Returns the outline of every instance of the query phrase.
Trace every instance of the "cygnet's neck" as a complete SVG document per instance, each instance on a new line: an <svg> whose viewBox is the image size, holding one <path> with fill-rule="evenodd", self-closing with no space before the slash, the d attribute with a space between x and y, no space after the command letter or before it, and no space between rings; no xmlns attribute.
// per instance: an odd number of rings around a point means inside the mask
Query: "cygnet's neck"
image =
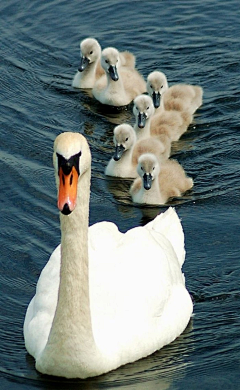
<svg viewBox="0 0 240 390"><path fill-rule="evenodd" d="M150 190L146 190L142 183L141 193L142 191L142 196L145 202L149 204L163 204L164 202L161 193L159 185L159 180L158 175L152 182Z"/></svg>
<svg viewBox="0 0 240 390"><path fill-rule="evenodd" d="M158 112L164 111L165 110L164 99L164 94L167 92L168 88L168 84L166 84L166 85L163 92L161 93L160 100L160 105L158 109Z"/></svg>
<svg viewBox="0 0 240 390"><path fill-rule="evenodd" d="M107 101L108 99L108 104L112 105L123 106L127 104L126 99L126 93L124 87L124 86L120 72L118 71L118 75L119 77L117 81L112 80L112 79L107 71L106 73L107 77L107 85L105 90Z"/></svg>
<svg viewBox="0 0 240 390"><path fill-rule="evenodd" d="M95 82L96 75L97 61L97 60L89 64L83 72L80 72L81 83L81 87L84 88L92 88Z"/></svg>
<svg viewBox="0 0 240 390"><path fill-rule="evenodd" d="M151 136L150 128L151 122L151 117L149 117L148 119L147 117L144 128L139 128L138 126L137 119L133 129L135 130L137 136L137 140L139 140L147 138Z"/></svg>

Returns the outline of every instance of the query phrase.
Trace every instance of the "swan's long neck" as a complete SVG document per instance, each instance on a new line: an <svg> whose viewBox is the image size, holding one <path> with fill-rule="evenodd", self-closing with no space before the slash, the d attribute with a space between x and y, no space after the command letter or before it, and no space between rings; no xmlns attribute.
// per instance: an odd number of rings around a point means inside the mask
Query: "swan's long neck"
<svg viewBox="0 0 240 390"><path fill-rule="evenodd" d="M78 190L78 198L76 208L71 214L67 216L60 214L61 230L61 262L60 281L58 301L53 327L51 333L60 331L63 332L63 323L67 332L72 323L79 324L78 328L82 330L86 335L86 332L91 340L92 336L91 319L90 311L88 275L88 225L89 203L89 185L90 181L89 172L87 170L81 178Z"/></svg>
<svg viewBox="0 0 240 390"><path fill-rule="evenodd" d="M36 362L36 366L42 372L61 376L61 371L64 367L64 373L68 367L70 376L74 375L76 368L78 373L82 370L82 375L90 370L88 361L89 357L96 356L96 348L93 336L92 330L90 306L88 275L88 225L90 182L90 169L81 176L78 192L77 204L75 209L69 216L60 215L62 236L61 239L61 260L60 281L57 306L48 340L45 348L40 358ZM71 363L69 366L69 353L71 357Z"/></svg>

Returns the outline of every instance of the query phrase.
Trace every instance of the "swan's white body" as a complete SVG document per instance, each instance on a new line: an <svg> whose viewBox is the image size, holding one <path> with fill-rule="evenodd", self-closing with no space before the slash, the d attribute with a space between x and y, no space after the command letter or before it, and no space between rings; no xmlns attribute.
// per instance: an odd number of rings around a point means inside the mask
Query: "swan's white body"
<svg viewBox="0 0 240 390"><path fill-rule="evenodd" d="M180 197L183 193L192 188L193 184L193 179L187 176L182 166L175 160L168 160L160 162L153 153L146 153L139 156L137 170L139 177L135 179L131 186L130 191L133 202L137 203L154 204L164 204L172 197Z"/></svg>
<svg viewBox="0 0 240 390"><path fill-rule="evenodd" d="M170 87L168 86L168 82L166 76L163 72L158 71L154 71L149 74L147 78L147 90L149 94L153 99L156 103L155 97L159 96L158 103L159 101L160 105L154 104L157 109L160 113L163 109L166 110L187 111L192 115L202 104L203 89L200 86L187 84L176 84Z"/></svg>
<svg viewBox="0 0 240 390"><path fill-rule="evenodd" d="M62 235L61 244L56 249L40 275L35 295L29 305L24 322L24 334L27 351L36 358L36 368L42 373L70 378L78 377L83 378L99 375L148 355L174 340L186 327L192 313L192 301L186 289L184 276L181 269L185 256L183 231L178 217L174 209L169 209L144 227L133 228L124 234L119 232L115 224L107 222L98 223L88 228L90 180L90 153L85 138L78 133L62 133L55 141L54 156L57 184L62 176L57 171L62 169L57 161L69 159L81 151L76 205L69 202L69 208L73 211L68 215L60 214ZM62 209L61 191L59 186L59 208Z"/></svg>
<svg viewBox="0 0 240 390"><path fill-rule="evenodd" d="M101 56L101 47L99 43L96 39L92 38L87 38L80 42L81 60L87 61L87 65L84 66L84 69L78 70L75 75L72 82L72 86L75 88L82 88L91 89L99 78L105 74L104 70L101 66L100 60ZM131 53L127 51L119 53L121 60L122 66L127 66L131 68L135 68L135 56Z"/></svg>
<svg viewBox="0 0 240 390"><path fill-rule="evenodd" d="M169 139L168 140L169 142L164 143L159 140L152 137L137 141L136 133L131 125L124 123L119 125L114 128L114 135L113 139L115 147L115 151L114 155L110 160L106 166L105 173L107 176L111 176L125 178L133 178L137 177L137 169L138 160L139 156L143 153L149 152L153 153L161 160L167 159L170 155L171 147L171 143Z"/></svg>
<svg viewBox="0 0 240 390"><path fill-rule="evenodd" d="M94 96L97 100L103 104L113 106L125 106L129 104L136 96L146 91L146 82L137 70L126 66L122 66L121 58L117 49L111 47L103 50L101 57L101 64L106 73L106 74L96 81L92 91ZM109 71L110 67L114 68L117 74L117 77L114 81Z"/></svg>
<svg viewBox="0 0 240 390"><path fill-rule="evenodd" d="M156 113L151 97L145 94L137 96L134 100L133 113L135 117L135 121L134 128L136 132L138 139L146 138L151 136L158 137L162 142L166 144L170 141L177 141L181 136L187 129L192 120L192 115L186 111L180 112L173 110L167 111L163 109L159 112ZM143 122L139 120L139 116L143 116L146 118Z"/></svg>

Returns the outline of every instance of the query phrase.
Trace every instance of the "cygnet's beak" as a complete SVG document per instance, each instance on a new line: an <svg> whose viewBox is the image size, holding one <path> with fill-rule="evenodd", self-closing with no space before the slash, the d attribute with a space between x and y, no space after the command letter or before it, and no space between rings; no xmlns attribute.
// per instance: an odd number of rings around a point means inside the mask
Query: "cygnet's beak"
<svg viewBox="0 0 240 390"><path fill-rule="evenodd" d="M82 56L80 62L80 64L78 70L80 72L84 71L88 65L90 61L87 57Z"/></svg>
<svg viewBox="0 0 240 390"><path fill-rule="evenodd" d="M113 158L115 161L119 161L121 158L125 150L125 148L121 143L120 145L116 145L115 152Z"/></svg>
<svg viewBox="0 0 240 390"><path fill-rule="evenodd" d="M108 69L109 74L111 78L113 81L117 81L119 78L116 66L110 65Z"/></svg>
<svg viewBox="0 0 240 390"><path fill-rule="evenodd" d="M152 97L153 103L155 108L158 108L160 105L160 98L161 96L159 92L153 92Z"/></svg>
<svg viewBox="0 0 240 390"><path fill-rule="evenodd" d="M146 121L147 117L145 113L143 113L139 112L138 117L138 127L142 129L143 128L145 127L146 123Z"/></svg>
<svg viewBox="0 0 240 390"><path fill-rule="evenodd" d="M149 173L150 174L145 173L143 176L143 184L145 189L147 190L151 189L152 182L152 178L153 179L151 174Z"/></svg>

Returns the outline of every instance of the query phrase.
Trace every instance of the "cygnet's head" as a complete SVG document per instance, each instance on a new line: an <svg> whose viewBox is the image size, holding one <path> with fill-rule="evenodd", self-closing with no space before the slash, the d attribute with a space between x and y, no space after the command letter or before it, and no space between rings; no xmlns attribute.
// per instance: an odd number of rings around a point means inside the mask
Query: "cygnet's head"
<svg viewBox="0 0 240 390"><path fill-rule="evenodd" d="M115 146L115 152L113 158L116 161L120 160L124 152L132 148L136 141L136 134L132 126L128 124L123 124L116 126L114 129L114 135L113 139Z"/></svg>
<svg viewBox="0 0 240 390"><path fill-rule="evenodd" d="M159 71L154 71L149 74L147 78L147 90L148 94L152 97L155 109L156 107L157 109L160 105L160 98L163 94L168 88L168 84L167 79L164 73Z"/></svg>
<svg viewBox="0 0 240 390"><path fill-rule="evenodd" d="M140 156L138 160L137 171L138 175L142 178L143 185L146 190L148 190L151 188L152 182L159 174L160 172L160 166L159 162L157 158L154 154L150 153L145 153Z"/></svg>
<svg viewBox="0 0 240 390"><path fill-rule="evenodd" d="M117 69L119 68L120 64L120 58L118 50L112 47L107 47L109 48L105 48L102 52L101 59L101 65L102 67L105 71L110 76L113 81L117 81L119 78Z"/></svg>
<svg viewBox="0 0 240 390"><path fill-rule="evenodd" d="M79 72L81 72L85 70L89 64L93 63L99 59L101 55L101 48L97 40L93 38L87 38L80 42L81 60L80 58Z"/></svg>
<svg viewBox="0 0 240 390"><path fill-rule="evenodd" d="M147 120L153 115L155 111L152 99L150 96L142 94L142 95L137 96L134 100L133 113L135 117L137 126L141 129L145 127L146 123Z"/></svg>

